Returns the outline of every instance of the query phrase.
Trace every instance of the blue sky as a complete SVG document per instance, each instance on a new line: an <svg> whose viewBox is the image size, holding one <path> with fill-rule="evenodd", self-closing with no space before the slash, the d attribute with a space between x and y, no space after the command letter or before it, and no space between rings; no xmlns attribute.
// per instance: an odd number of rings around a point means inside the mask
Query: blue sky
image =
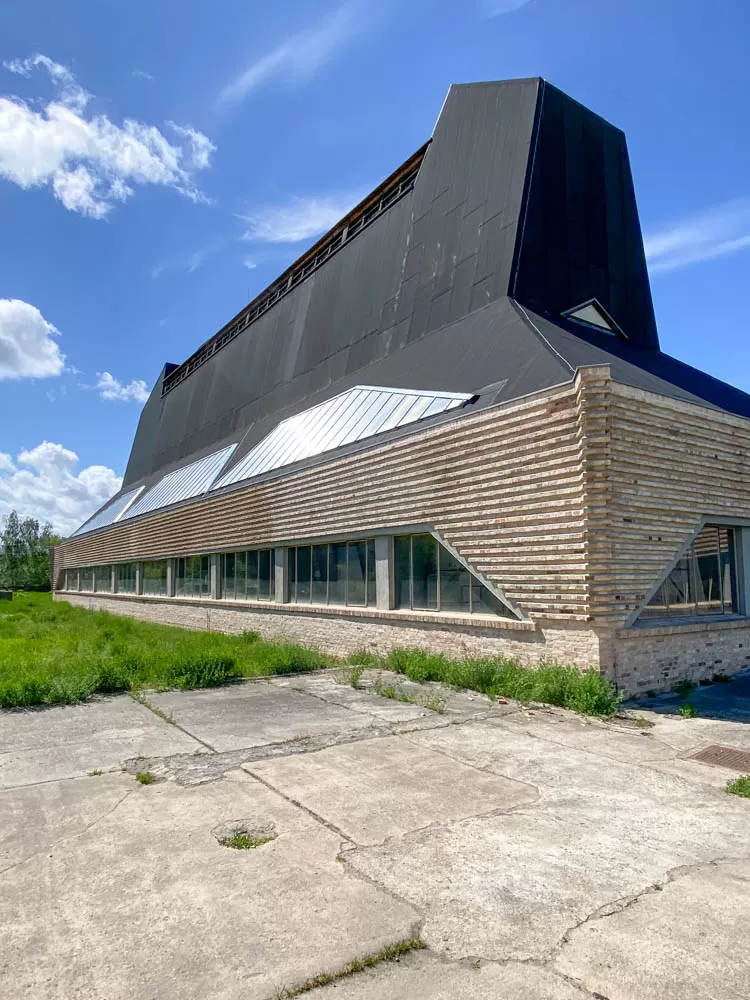
<svg viewBox="0 0 750 1000"><path fill-rule="evenodd" d="M160 0L78 0L71 5L43 0L4 0L0 16L0 516L14 506L69 531L118 488L143 399L165 361L180 362L266 285L328 226L428 138L450 83L541 75L625 130L629 143L663 350L750 391L744 300L750 262L750 136L746 68L750 47L750 8L740 0L634 0L616 5L593 0L352 0L329 3Z"/></svg>

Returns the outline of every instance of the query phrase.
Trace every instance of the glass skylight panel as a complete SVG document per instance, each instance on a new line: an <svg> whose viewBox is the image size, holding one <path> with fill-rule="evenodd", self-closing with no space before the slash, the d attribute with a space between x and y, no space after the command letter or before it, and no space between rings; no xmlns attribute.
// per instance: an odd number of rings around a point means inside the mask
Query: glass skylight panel
<svg viewBox="0 0 750 1000"><path fill-rule="evenodd" d="M564 312L563 316L612 334L616 335L619 330L606 311L595 298L587 302Z"/></svg>
<svg viewBox="0 0 750 1000"><path fill-rule="evenodd" d="M308 458L461 406L473 398L471 394L420 391L367 386L356 387L281 422L233 468L214 484L214 488L245 480Z"/></svg>
<svg viewBox="0 0 750 1000"><path fill-rule="evenodd" d="M160 480L128 510L125 516L129 518L195 497L207 491L236 447L237 446L233 444L166 475Z"/></svg>
<svg viewBox="0 0 750 1000"><path fill-rule="evenodd" d="M93 516L76 530L72 535L76 535L109 525L120 519L131 504L143 490L141 486L118 497Z"/></svg>

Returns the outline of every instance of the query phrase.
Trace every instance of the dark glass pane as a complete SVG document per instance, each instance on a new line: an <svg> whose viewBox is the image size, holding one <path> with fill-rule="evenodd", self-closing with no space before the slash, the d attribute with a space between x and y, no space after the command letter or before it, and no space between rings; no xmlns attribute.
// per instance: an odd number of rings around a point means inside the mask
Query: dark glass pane
<svg viewBox="0 0 750 1000"><path fill-rule="evenodd" d="M701 531L691 546L691 568L693 572L694 614L721 614L722 607L720 571L718 547L718 528L709 525Z"/></svg>
<svg viewBox="0 0 750 1000"><path fill-rule="evenodd" d="M306 603L310 602L311 596L311 546L303 546L297 548L297 585L296 590L298 603Z"/></svg>
<svg viewBox="0 0 750 1000"><path fill-rule="evenodd" d="M446 549L441 544L439 548L440 558L440 610L450 612L463 612L467 613L471 612L470 595L472 577L469 571Z"/></svg>
<svg viewBox="0 0 750 1000"><path fill-rule="evenodd" d="M375 547L374 538L367 541L367 597L366 602L368 607L376 606L377 601L376 590L376 570Z"/></svg>
<svg viewBox="0 0 750 1000"><path fill-rule="evenodd" d="M100 566L95 568L95 589L99 592L111 592L111 566Z"/></svg>
<svg viewBox="0 0 750 1000"><path fill-rule="evenodd" d="M330 545L329 578L329 595L328 600L330 604L346 605L347 552L347 543L335 543Z"/></svg>
<svg viewBox="0 0 750 1000"><path fill-rule="evenodd" d="M239 552L235 554L235 594L237 600L246 600L246 563L247 561L245 552Z"/></svg>
<svg viewBox="0 0 750 1000"><path fill-rule="evenodd" d="M394 539L395 561L395 608L411 608L411 587L410 583L411 575L411 536L398 536Z"/></svg>
<svg viewBox="0 0 750 1000"><path fill-rule="evenodd" d="M366 563L367 549L366 542L350 542L348 547L347 592L347 605L364 606L366 598Z"/></svg>
<svg viewBox="0 0 750 1000"><path fill-rule="evenodd" d="M246 595L248 600L258 600L258 555L257 551L248 551L246 561Z"/></svg>
<svg viewBox="0 0 750 1000"><path fill-rule="evenodd" d="M181 559L176 560L175 569L175 591L178 596L183 596L185 591L185 559Z"/></svg>
<svg viewBox="0 0 750 1000"><path fill-rule="evenodd" d="M235 553L228 553L222 556L223 570L222 595L226 598L235 599Z"/></svg>
<svg viewBox="0 0 750 1000"><path fill-rule="evenodd" d="M514 617L512 613L489 589L473 577L472 598L472 611L476 614L495 614L507 617Z"/></svg>
<svg viewBox="0 0 750 1000"><path fill-rule="evenodd" d="M208 556L202 556L200 559L200 595L203 596L210 594L210 562Z"/></svg>
<svg viewBox="0 0 750 1000"><path fill-rule="evenodd" d="M258 595L259 599L264 600L270 599L271 591L271 569L270 550L265 549L258 552Z"/></svg>
<svg viewBox="0 0 750 1000"><path fill-rule="evenodd" d="M92 567L86 567L80 571L80 589L89 592L94 591L94 572Z"/></svg>
<svg viewBox="0 0 750 1000"><path fill-rule="evenodd" d="M270 550L270 599L275 600L275 548Z"/></svg>
<svg viewBox="0 0 750 1000"><path fill-rule="evenodd" d="M328 545L315 545L312 550L312 603L326 604L327 599L328 559Z"/></svg>
<svg viewBox="0 0 750 1000"><path fill-rule="evenodd" d="M735 546L735 531L731 528L719 528L719 549L721 582L723 603L723 613L727 614L738 613L739 607L737 596Z"/></svg>
<svg viewBox="0 0 750 1000"><path fill-rule="evenodd" d="M665 586L661 584L640 616L648 618L662 618L667 616L669 612L665 590Z"/></svg>
<svg viewBox="0 0 750 1000"><path fill-rule="evenodd" d="M413 586L413 596L412 605L414 609L437 610L438 604L438 593L437 542L430 534L412 536Z"/></svg>
<svg viewBox="0 0 750 1000"><path fill-rule="evenodd" d="M689 553L682 556L664 584L664 593L670 616L678 615L689 615L694 613L693 576L691 564L692 560Z"/></svg>

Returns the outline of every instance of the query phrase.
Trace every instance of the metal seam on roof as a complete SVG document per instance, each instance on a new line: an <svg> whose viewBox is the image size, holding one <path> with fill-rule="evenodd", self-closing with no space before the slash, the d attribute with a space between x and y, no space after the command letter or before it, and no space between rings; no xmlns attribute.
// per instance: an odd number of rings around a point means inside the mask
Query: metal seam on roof
<svg viewBox="0 0 750 1000"><path fill-rule="evenodd" d="M74 531L70 537L118 522L143 490L143 485L122 495L113 501L109 501L105 507L95 514Z"/></svg>
<svg viewBox="0 0 750 1000"><path fill-rule="evenodd" d="M416 422L423 418L454 409L474 398L473 394L403 389L359 385L279 423L233 468L214 482L213 489L236 483L360 440Z"/></svg>
<svg viewBox="0 0 750 1000"><path fill-rule="evenodd" d="M236 447L235 443L164 476L142 497L123 514L123 520L195 497L209 490L212 483Z"/></svg>

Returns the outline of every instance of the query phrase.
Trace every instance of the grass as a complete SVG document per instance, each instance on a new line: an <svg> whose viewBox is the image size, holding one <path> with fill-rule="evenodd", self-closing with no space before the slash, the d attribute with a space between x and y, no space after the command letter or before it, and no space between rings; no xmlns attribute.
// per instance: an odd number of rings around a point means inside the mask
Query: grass
<svg viewBox="0 0 750 1000"><path fill-rule="evenodd" d="M390 685L383 686L382 680L378 677L373 684L372 690L377 695L403 703L414 704L441 714L445 714L447 706L446 699L438 694L433 695L415 694L404 691L400 686Z"/></svg>
<svg viewBox="0 0 750 1000"><path fill-rule="evenodd" d="M255 633L232 636L215 633L197 632L130 619L52 601L50 594L17 592L12 602L0 604L0 708L7 709L82 702L93 695L133 691L146 687L159 690L212 687L237 678L301 672L329 665L332 660L313 649L292 643L264 641Z"/></svg>
<svg viewBox="0 0 750 1000"><path fill-rule="evenodd" d="M219 840L219 845L238 850L244 850L257 848L276 839L276 834L259 837L255 837L243 831L236 831L231 835L223 837Z"/></svg>
<svg viewBox="0 0 750 1000"><path fill-rule="evenodd" d="M156 782L156 778L154 774L150 772L146 771L147 772L137 772L135 776L137 782L143 785L148 785L152 784Z"/></svg>
<svg viewBox="0 0 750 1000"><path fill-rule="evenodd" d="M687 702L686 702L679 705L678 710L679 714L684 718L693 718L698 716L698 709L693 705Z"/></svg>
<svg viewBox="0 0 750 1000"><path fill-rule="evenodd" d="M423 949L427 946L418 938L410 938L395 943L384 948L377 952L351 962L338 971L331 973L325 973L309 979L294 986L281 988L275 995L274 1000L293 1000L305 993L334 983L383 962L394 961L411 952Z"/></svg>
<svg viewBox="0 0 750 1000"><path fill-rule="evenodd" d="M501 696L525 703L536 702L559 706L586 715L610 717L618 711L621 699L610 682L594 671L583 672L572 666L544 663L535 668L525 668L513 659L501 657L452 659L441 654L432 654L416 648L395 648L379 659L370 653L352 655L361 663L365 655L368 659L367 665L388 668L416 682L438 681L454 688L478 691L493 699Z"/></svg>
<svg viewBox="0 0 750 1000"><path fill-rule="evenodd" d="M744 775L728 782L725 789L727 793L750 799L750 775Z"/></svg>

